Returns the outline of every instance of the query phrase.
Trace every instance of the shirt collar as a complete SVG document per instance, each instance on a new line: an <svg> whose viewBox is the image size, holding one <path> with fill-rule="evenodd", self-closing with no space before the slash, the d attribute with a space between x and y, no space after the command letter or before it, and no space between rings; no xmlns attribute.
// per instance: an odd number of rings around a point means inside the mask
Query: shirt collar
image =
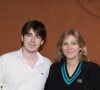
<svg viewBox="0 0 100 90"><path fill-rule="evenodd" d="M35 65L36 66L37 66L43 63L44 62L44 58L38 51L37 53L38 59ZM20 57L22 57L23 59L22 52L22 48L20 48L17 52L17 56Z"/></svg>

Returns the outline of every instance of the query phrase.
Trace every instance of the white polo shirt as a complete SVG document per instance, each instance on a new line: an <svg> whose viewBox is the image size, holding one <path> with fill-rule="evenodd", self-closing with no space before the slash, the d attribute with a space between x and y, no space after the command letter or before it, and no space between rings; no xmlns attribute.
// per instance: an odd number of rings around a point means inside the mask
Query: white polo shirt
<svg viewBox="0 0 100 90"><path fill-rule="evenodd" d="M26 61L22 56L22 49L20 49L20 50L12 52L5 54L0 57L0 85L4 87L3 88L2 90L43 90L47 76L48 76L49 70L51 63L51 61L47 58L43 56L38 52L37 51L38 60L35 65L34 68L32 68L28 65Z"/></svg>

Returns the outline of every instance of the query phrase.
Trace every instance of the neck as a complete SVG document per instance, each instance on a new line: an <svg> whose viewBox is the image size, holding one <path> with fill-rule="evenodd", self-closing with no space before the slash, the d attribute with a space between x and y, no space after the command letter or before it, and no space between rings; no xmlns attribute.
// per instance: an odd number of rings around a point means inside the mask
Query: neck
<svg viewBox="0 0 100 90"><path fill-rule="evenodd" d="M70 67L74 67L78 65L79 61L80 60L67 60L67 66Z"/></svg>
<svg viewBox="0 0 100 90"><path fill-rule="evenodd" d="M27 51L23 49L22 48L22 53L24 58L28 60L31 60L29 59L33 60L37 58L37 52L32 53Z"/></svg>
<svg viewBox="0 0 100 90"><path fill-rule="evenodd" d="M71 60L67 60L67 66L66 67L68 71L69 76L71 77L75 71L79 63L79 60L73 60L75 61Z"/></svg>
<svg viewBox="0 0 100 90"><path fill-rule="evenodd" d="M27 62L30 67L33 68L36 63L38 59L37 52L32 53L27 51L23 49L22 48L22 52L23 56Z"/></svg>

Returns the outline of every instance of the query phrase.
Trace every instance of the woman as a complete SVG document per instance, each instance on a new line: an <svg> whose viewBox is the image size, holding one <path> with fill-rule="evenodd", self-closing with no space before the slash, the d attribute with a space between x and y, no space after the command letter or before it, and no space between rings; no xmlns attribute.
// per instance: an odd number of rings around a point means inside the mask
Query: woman
<svg viewBox="0 0 100 90"><path fill-rule="evenodd" d="M56 57L57 62L56 62L51 66L48 78L47 79L44 90L100 90L100 68L97 64L90 61L87 56L87 50L85 44L85 43L82 36L81 35L78 31L71 29L69 29L62 33L62 34L59 40L57 47L57 59Z"/></svg>

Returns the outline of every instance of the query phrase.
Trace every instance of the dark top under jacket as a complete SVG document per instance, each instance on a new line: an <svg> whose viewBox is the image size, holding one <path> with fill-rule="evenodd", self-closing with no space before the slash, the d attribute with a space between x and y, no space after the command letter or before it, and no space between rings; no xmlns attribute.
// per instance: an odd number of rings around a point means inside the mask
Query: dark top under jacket
<svg viewBox="0 0 100 90"><path fill-rule="evenodd" d="M49 72L49 75L46 82L44 90L100 90L100 66L92 62L82 62L78 64L80 65L78 65L76 70L72 76L70 78L68 75L67 69L63 67L67 67L63 64L67 62L64 60L60 61L62 62L57 62L53 64L52 65Z"/></svg>

